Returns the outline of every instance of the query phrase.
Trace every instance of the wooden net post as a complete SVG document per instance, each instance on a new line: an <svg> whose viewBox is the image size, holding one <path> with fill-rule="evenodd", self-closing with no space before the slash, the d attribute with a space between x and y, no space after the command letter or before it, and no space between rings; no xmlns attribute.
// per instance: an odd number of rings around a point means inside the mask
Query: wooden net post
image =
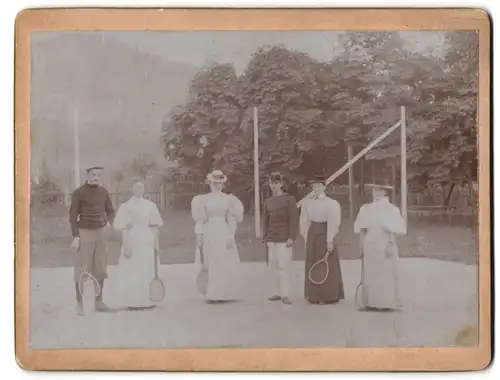
<svg viewBox="0 0 500 380"><path fill-rule="evenodd" d="M405 233L407 233L408 227L407 199L407 163L406 140L406 111L404 106L401 106L401 121L400 119L401 127L400 126L401 139L401 187L400 191L401 195L401 211L405 224Z"/></svg>

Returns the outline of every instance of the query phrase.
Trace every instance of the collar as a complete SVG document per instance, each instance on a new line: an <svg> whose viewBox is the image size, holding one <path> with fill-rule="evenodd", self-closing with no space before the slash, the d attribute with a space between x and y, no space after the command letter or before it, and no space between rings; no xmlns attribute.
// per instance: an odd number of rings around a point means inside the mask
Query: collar
<svg viewBox="0 0 500 380"><path fill-rule="evenodd" d="M312 198L315 199L316 199L320 200L326 198L326 194L322 193L324 194L321 194L317 196L316 195Z"/></svg>
<svg viewBox="0 0 500 380"><path fill-rule="evenodd" d="M380 198L379 199L374 201L374 203L387 203L389 202L389 198L386 196Z"/></svg>

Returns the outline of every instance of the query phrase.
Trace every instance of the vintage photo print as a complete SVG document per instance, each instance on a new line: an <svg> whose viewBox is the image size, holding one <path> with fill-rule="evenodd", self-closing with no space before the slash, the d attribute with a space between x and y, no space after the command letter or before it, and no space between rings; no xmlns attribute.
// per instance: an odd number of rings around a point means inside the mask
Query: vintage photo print
<svg viewBox="0 0 500 380"><path fill-rule="evenodd" d="M17 25L16 77L17 193L17 349L29 369L238 369L242 370L399 369L478 369L490 361L489 122L489 19L478 10L404 11L292 11L271 11L35 10L20 14ZM355 351L380 355L377 363L355 363ZM428 365L410 358L406 351L430 356ZM229 363L214 362L215 352L227 354ZM127 362L124 349L137 359ZM264 22L276 17L275 28Z"/></svg>

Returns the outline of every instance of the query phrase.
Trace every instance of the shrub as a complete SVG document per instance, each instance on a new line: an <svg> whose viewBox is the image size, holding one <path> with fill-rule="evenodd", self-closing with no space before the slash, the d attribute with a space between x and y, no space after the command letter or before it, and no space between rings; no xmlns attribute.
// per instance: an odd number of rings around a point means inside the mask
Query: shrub
<svg viewBox="0 0 500 380"><path fill-rule="evenodd" d="M58 208L64 206L65 196L62 192L56 180L50 173L46 165L43 163L40 175L36 178L31 180L31 207L34 212L46 211L53 208Z"/></svg>

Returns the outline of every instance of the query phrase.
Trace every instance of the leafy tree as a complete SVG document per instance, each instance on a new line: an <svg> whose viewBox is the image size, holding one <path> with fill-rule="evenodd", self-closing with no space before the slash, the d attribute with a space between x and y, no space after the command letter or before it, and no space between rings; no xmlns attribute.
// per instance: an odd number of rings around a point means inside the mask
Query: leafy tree
<svg viewBox="0 0 500 380"><path fill-rule="evenodd" d="M407 136L408 174L411 187L415 192L434 184L448 185L477 179L477 64L477 36L475 32L456 31L445 33L444 54L418 53L396 32L347 32L341 36L337 45L332 47L335 58L329 62L318 62L301 52L290 50L282 46L263 47L254 54L243 74L239 77L231 64L215 64L202 70L192 81L187 102L172 111L162 126L166 156L187 168L192 178L202 181L208 171L218 167L228 173L232 190L247 192L253 187L253 125L252 106L258 106L260 161L261 174L278 169L285 171L293 182L301 182L313 172L324 171L328 174L345 164L346 142L366 143L379 135L399 119L400 105L407 108ZM399 134L395 133L370 153L368 158L384 163L399 159Z"/></svg>
<svg viewBox="0 0 500 380"><path fill-rule="evenodd" d="M364 133L370 140L379 134L397 119L399 110L393 107L403 105L407 108L407 152L410 165L408 170L409 178L414 190L423 189L432 184L444 184L454 183L470 176L474 178L477 171L476 126L477 88L477 35L473 32L448 32L445 38L447 52L443 57L419 54L402 50L400 38L388 37L387 32L352 35L347 34L344 38L358 37L357 44L345 42L345 46L357 46L354 50L361 57L364 64L371 67L364 79L366 86L364 104L370 104L369 97L373 99L365 117L368 128ZM398 158L399 152L399 134L395 133L370 153L368 157L382 160Z"/></svg>
<svg viewBox="0 0 500 380"><path fill-rule="evenodd" d="M44 161L41 166L40 175L35 179L31 179L31 185L32 205L37 209L42 209L50 207L58 203L63 204L64 198L60 190L60 187L55 179L50 172L48 167Z"/></svg>
<svg viewBox="0 0 500 380"><path fill-rule="evenodd" d="M314 69L314 61L306 55L300 52L288 50L281 46L260 48L254 55L250 61L241 81L243 87L241 103L245 106L258 106L259 130L259 160L262 173L268 173L277 169L285 171L292 176L301 174L298 170L302 162L301 151L305 148L299 144L312 131L313 123L319 112L314 106L313 98L316 86L316 81ZM252 160L253 144L252 119L247 118L242 125L242 132L245 149L241 150L241 144L236 144L232 146L231 156L225 156L226 162L232 161L234 153L240 158L237 169L240 174L252 173Z"/></svg>
<svg viewBox="0 0 500 380"><path fill-rule="evenodd" d="M239 93L237 77L233 65L220 65L216 64L200 71L191 83L189 97L186 104L173 110L163 125L162 131L165 144L165 155L173 160L178 160L191 169L193 175L201 180L205 174L219 164L222 159L224 148L229 142L231 134L243 112L235 95Z"/></svg>
<svg viewBox="0 0 500 380"><path fill-rule="evenodd" d="M154 172L158 166L157 162L154 159L151 155L145 154L140 154L131 162L131 169L134 174L145 180L149 177L148 176Z"/></svg>
<svg viewBox="0 0 500 380"><path fill-rule="evenodd" d="M125 177L125 169L123 166L120 168L114 169L112 172L112 177L116 182L118 185L119 186L123 181Z"/></svg>
<svg viewBox="0 0 500 380"><path fill-rule="evenodd" d="M447 44L447 52L434 71L427 74L427 80L422 82L415 92L420 104L413 107L411 124L413 128L409 137L414 174L418 174L429 184L462 184L468 180L477 181L477 110L478 41L476 32L448 32L445 40Z"/></svg>

